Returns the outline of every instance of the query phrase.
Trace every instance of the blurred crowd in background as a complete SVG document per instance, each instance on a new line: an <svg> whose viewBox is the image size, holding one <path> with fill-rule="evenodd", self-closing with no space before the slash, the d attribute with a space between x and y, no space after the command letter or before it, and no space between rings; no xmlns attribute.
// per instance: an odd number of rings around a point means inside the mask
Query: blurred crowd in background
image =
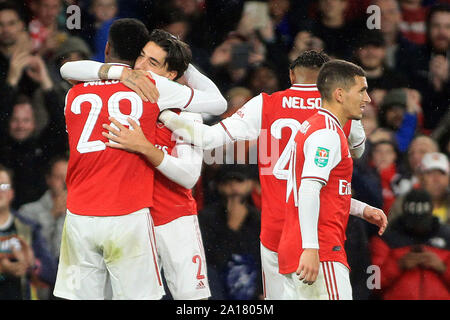
<svg viewBox="0 0 450 320"><path fill-rule="evenodd" d="M6 1L0 0L0 165L10 169L14 198L3 200L6 187L0 188L0 243L5 236L5 221L1 221L1 213L9 207L40 233L39 241L57 262L65 212L66 191L64 179L67 168L68 150L64 116L65 96L71 85L60 78L59 69L65 62L88 59L103 61L109 27L116 18L131 17L143 21L149 29L165 29L190 45L194 65L213 80L228 101L228 111L219 117L205 118L206 123L213 124L232 114L251 98L262 92L271 93L289 88L289 64L305 50L322 50L332 57L356 62L366 71L371 103L364 110L363 123L367 137L365 154L355 162L352 186L354 198L383 209L391 224L385 236L378 237L375 230L362 220L350 216L347 247L354 299L450 299L450 195L449 191L450 119L449 51L450 35L450 0L278 0L256 1L232 0L36 0L14 1L15 9ZM224 156L229 164L204 164L201 178L194 189L208 265L212 299L260 299L262 292L259 251L260 193L256 164L246 164L235 152ZM52 276L38 277L26 270L15 270L6 263L0 247L0 299L19 298L6 289L14 278L32 285L21 298L52 299ZM81 9L81 29L68 29L66 8L75 4ZM380 285L368 286L368 268L373 263L381 269ZM370 5L376 5L381 15L374 17L366 11ZM411 211L411 204L424 203L427 210ZM370 28L370 20L378 18L380 28ZM247 150L256 146L255 140L246 144ZM36 260L48 261L35 252ZM47 271L51 273L56 268L52 264ZM34 243L28 249L37 251ZM0 180L0 186L9 184Z"/></svg>

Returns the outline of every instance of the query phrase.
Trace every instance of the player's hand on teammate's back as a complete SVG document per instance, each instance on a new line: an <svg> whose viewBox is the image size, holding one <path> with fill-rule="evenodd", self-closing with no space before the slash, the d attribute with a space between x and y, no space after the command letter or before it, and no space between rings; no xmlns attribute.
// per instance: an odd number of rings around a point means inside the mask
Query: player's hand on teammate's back
<svg viewBox="0 0 450 320"><path fill-rule="evenodd" d="M116 128L111 125L103 124L103 128L109 131L108 133L102 131L102 135L111 141L104 143L109 147L124 150L131 152L142 153L149 144L151 144L146 138L140 126L136 122L129 118L127 120L130 125L132 129L126 127L114 118L110 117L109 119L113 125L114 124Z"/></svg>
<svg viewBox="0 0 450 320"><path fill-rule="evenodd" d="M121 75L120 80L123 84L138 94L143 101L148 102L156 103L159 97L159 93L157 89L155 84L148 78L152 76L148 72L141 70L135 70L124 68Z"/></svg>
<svg viewBox="0 0 450 320"><path fill-rule="evenodd" d="M364 207L363 215L363 219L370 223L371 223L378 226L379 230L378 234L381 236L384 232L386 228L388 223L387 218L383 211L380 209L369 206Z"/></svg>
<svg viewBox="0 0 450 320"><path fill-rule="evenodd" d="M316 281L319 271L320 261L319 256L318 249L306 248L302 253L299 261L299 265L296 271L296 274L299 275L299 280L311 285Z"/></svg>

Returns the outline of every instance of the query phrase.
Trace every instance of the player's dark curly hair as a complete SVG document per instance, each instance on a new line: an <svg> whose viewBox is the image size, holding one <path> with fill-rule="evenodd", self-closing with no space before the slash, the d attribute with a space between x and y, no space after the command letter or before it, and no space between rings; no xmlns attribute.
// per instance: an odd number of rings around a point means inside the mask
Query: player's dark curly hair
<svg viewBox="0 0 450 320"><path fill-rule="evenodd" d="M331 59L328 55L323 52L320 52L312 50L308 50L299 55L295 60L291 63L290 68L292 70L297 67L311 68L316 69L320 69L324 63L325 63L331 60Z"/></svg>
<svg viewBox="0 0 450 320"><path fill-rule="evenodd" d="M155 29L151 32L149 41L151 41L155 43L164 50L167 54L165 59L165 63L167 64L168 71L177 71L177 76L173 79L176 80L182 76L187 69L192 59L192 54L190 49L188 45L174 36L168 32L160 29Z"/></svg>
<svg viewBox="0 0 450 320"><path fill-rule="evenodd" d="M123 19L118 19L113 22L109 30L108 41L112 51L111 55L123 61L127 62L132 66L139 55L142 49L149 40L149 32L145 25L139 20L132 18L121 18Z"/></svg>

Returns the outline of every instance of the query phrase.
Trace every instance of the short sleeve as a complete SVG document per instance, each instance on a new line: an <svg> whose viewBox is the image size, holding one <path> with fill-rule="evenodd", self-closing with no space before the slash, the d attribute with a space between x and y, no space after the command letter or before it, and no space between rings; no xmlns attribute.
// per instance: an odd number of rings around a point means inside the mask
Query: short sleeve
<svg viewBox="0 0 450 320"><path fill-rule="evenodd" d="M366 137L364 129L361 120L352 120L350 132L348 140L349 140L349 145L350 149L354 149L359 147L365 143Z"/></svg>
<svg viewBox="0 0 450 320"><path fill-rule="evenodd" d="M331 171L341 160L341 141L339 135L336 131L328 129L321 129L311 134L305 141L303 148L305 159L302 172L302 179L308 179L317 180L325 184L328 182L329 175Z"/></svg>

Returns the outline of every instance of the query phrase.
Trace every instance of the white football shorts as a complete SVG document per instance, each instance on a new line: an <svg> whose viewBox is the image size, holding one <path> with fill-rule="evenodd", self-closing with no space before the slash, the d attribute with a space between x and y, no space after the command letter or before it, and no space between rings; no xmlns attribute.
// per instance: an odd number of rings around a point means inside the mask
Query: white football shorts
<svg viewBox="0 0 450 320"><path fill-rule="evenodd" d="M158 265L153 222L148 208L127 215L117 216L86 216L73 214L67 210L62 237L60 256L54 295L63 298L77 300L101 300L105 299L142 300L156 300L161 298L165 293L162 283Z"/></svg>
<svg viewBox="0 0 450 320"><path fill-rule="evenodd" d="M278 257L278 253L271 250L267 248L260 242L260 249L262 272L263 290L265 300L279 300L283 299L284 286L284 282L286 279L284 275L279 273Z"/></svg>
<svg viewBox="0 0 450 320"><path fill-rule="evenodd" d="M206 299L211 296L207 275L207 269L204 249L197 216L195 215L190 215L181 217L163 225L155 226L156 240L160 266L163 268L166 281L173 298L176 300L189 300Z"/></svg>
<svg viewBox="0 0 450 320"><path fill-rule="evenodd" d="M284 295L285 293L284 300L352 300L352 289L349 277L349 271L347 267L340 262L325 261L320 263L319 273L316 281L311 285L305 284L297 278L299 277L294 271L294 273L283 275L286 277Z"/></svg>

